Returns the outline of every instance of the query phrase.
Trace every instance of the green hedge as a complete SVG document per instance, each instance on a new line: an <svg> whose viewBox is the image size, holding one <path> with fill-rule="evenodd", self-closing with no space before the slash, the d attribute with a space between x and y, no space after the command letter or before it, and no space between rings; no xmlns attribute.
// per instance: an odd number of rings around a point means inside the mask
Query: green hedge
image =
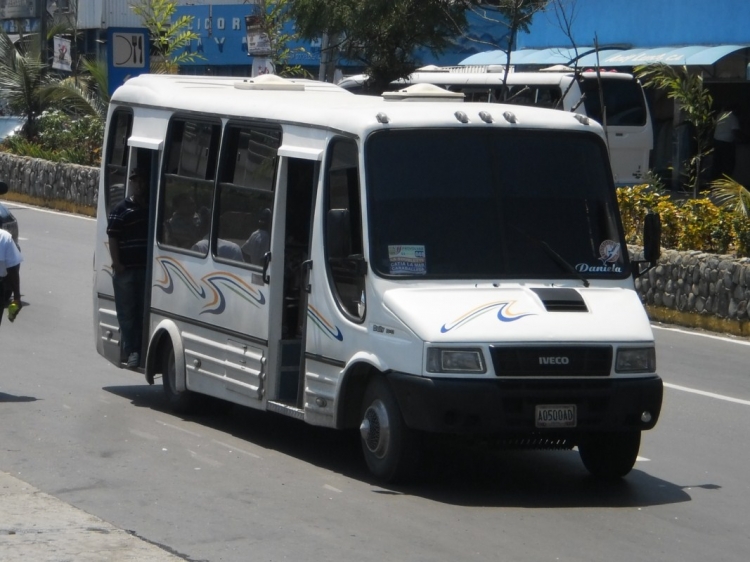
<svg viewBox="0 0 750 562"><path fill-rule="evenodd" d="M28 140L19 135L13 135L6 138L0 145L1 150L20 156L25 156L57 162L62 162L90 166L99 166L100 160L104 126L103 120L97 117L89 116L73 117L59 110L53 110L42 113L37 119L38 134L35 138Z"/></svg>
<svg viewBox="0 0 750 562"><path fill-rule="evenodd" d="M622 218L626 241L631 244L642 245L643 221L649 209L661 215L662 229L662 246L667 249L686 250L697 250L710 253L723 254L733 253L738 257L750 256L750 219L732 211L723 209L717 206L706 197L695 199L676 200L648 184L618 188L617 197Z"/></svg>

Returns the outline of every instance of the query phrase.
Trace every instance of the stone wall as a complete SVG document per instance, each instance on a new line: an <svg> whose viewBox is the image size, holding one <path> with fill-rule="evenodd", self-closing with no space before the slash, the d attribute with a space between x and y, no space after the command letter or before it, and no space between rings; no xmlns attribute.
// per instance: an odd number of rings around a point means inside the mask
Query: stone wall
<svg viewBox="0 0 750 562"><path fill-rule="evenodd" d="M0 180L7 183L10 191L35 197L44 201L61 200L70 202L78 205L96 208L98 194L99 176L99 168L54 162L33 158L18 156L6 153L0 151Z"/></svg>
<svg viewBox="0 0 750 562"><path fill-rule="evenodd" d="M680 312L714 316L723 319L742 322L748 320L748 301L750 301L750 258L735 258L734 256L710 254L697 251L663 250L657 266L635 280L636 288L643 302L651 307L662 307ZM641 251L637 248L634 254L637 260Z"/></svg>
<svg viewBox="0 0 750 562"><path fill-rule="evenodd" d="M748 320L748 303L750 299L750 259L688 251L664 250L656 267L635 280L636 289L649 310L660 309L713 317L743 323ZM96 208L100 168L50 162L43 160L0 153L0 179L8 184L11 191L26 194L45 201L62 200ZM641 255L641 248L631 247L631 257L638 260Z"/></svg>

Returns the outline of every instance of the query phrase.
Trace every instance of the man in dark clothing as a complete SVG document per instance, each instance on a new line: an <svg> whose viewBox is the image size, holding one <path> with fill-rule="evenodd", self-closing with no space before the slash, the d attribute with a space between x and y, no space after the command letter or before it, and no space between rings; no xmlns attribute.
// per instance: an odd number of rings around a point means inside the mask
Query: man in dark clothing
<svg viewBox="0 0 750 562"><path fill-rule="evenodd" d="M149 222L148 204L149 198L149 179L147 169L136 168L131 172L130 180L132 195L121 202L113 209L108 218L107 234L109 238L109 248L112 259L113 283L116 310L121 336L121 353L126 360L128 368L136 369L140 364L140 354L142 346L142 333Z"/></svg>

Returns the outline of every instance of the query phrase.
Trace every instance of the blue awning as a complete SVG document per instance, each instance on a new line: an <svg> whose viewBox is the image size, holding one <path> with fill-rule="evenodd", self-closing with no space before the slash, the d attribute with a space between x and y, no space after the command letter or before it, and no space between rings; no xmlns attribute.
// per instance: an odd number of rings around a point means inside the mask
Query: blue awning
<svg viewBox="0 0 750 562"><path fill-rule="evenodd" d="M725 45L715 46L695 45L693 46L626 49L601 49L598 53L598 64L602 67L630 67L644 64L661 63L676 66L711 66L721 59L739 50L750 49L750 45ZM551 48L549 49L525 49L511 52L511 65L551 66L557 64L573 65L576 57L576 50L567 48ZM459 65L477 65L506 64L506 52L499 50L475 54L463 60ZM579 55L578 68L597 66L597 54L592 47L579 47L577 51Z"/></svg>

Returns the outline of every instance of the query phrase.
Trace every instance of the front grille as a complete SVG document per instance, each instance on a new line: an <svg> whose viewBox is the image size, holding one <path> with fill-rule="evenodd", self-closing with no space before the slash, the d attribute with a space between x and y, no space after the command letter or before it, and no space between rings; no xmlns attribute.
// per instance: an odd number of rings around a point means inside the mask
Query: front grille
<svg viewBox="0 0 750 562"><path fill-rule="evenodd" d="M613 351L611 346L602 345L600 346L549 346L527 347L507 347L491 346L490 351L496 375L500 377L556 377L560 376L583 377L597 377L610 375Z"/></svg>

